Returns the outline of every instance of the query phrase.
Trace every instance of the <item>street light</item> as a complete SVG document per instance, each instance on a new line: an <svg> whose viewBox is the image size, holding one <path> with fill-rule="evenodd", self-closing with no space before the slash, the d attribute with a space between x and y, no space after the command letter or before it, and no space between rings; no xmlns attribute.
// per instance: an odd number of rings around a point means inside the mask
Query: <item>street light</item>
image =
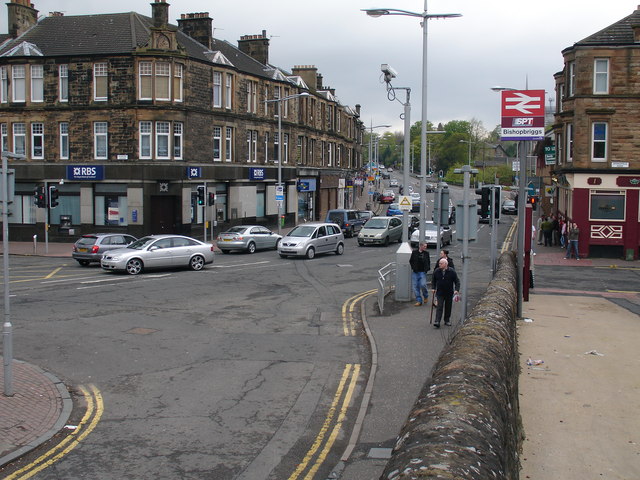
<svg viewBox="0 0 640 480"><path fill-rule="evenodd" d="M368 176L370 179L372 172L372 144L373 130L377 128L390 128L392 125L380 125L372 126L372 119L370 128L369 126L370 131L369 146L369 153ZM369 187L369 202L372 203L372 193ZM368 182L370 181L368 178Z"/></svg>
<svg viewBox="0 0 640 480"><path fill-rule="evenodd" d="M278 111L278 163L276 193L276 197L278 197L278 192L279 188L282 188L282 145L283 141L282 136L281 106L281 102L287 100L300 97L309 96L309 92L305 92L297 94L291 95L281 98L265 100L265 103L271 103L276 102ZM282 190L282 198L280 199L276 198L278 209L278 217L277 222L278 230L278 234L281 234L282 224L282 212L284 201L284 190Z"/></svg>
<svg viewBox="0 0 640 480"><path fill-rule="evenodd" d="M461 139L460 141L459 139L459 143L466 143L469 145L468 150L468 165L471 166L471 148L472 142L470 141L465 140Z"/></svg>
<svg viewBox="0 0 640 480"><path fill-rule="evenodd" d="M421 165L420 188L421 196L425 194L426 187L427 149L427 53L428 49L427 34L427 20L434 19L442 19L453 18L463 16L460 14L427 14L427 0L424 0L424 7L423 12L414 12L398 9L387 8L367 9L362 10L370 16L375 18L388 15L396 15L422 18L423 41L422 56L422 95L421 148ZM420 218L420 233L419 240L424 241L424 224L426 220L426 204L421 201Z"/></svg>

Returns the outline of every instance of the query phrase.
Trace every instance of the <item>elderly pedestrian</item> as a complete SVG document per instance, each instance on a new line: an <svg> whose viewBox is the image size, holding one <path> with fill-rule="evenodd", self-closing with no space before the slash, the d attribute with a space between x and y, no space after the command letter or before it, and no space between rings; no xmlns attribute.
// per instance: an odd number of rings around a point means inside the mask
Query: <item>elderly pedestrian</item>
<svg viewBox="0 0 640 480"><path fill-rule="evenodd" d="M435 301L437 302L436 317L434 324L434 328L440 328L440 323L444 313L444 321L445 325L451 325L450 320L452 306L453 296L458 294L460 287L460 281L454 269L448 267L448 263L445 258L441 258L438 263L438 267L435 271L432 278L432 288Z"/></svg>

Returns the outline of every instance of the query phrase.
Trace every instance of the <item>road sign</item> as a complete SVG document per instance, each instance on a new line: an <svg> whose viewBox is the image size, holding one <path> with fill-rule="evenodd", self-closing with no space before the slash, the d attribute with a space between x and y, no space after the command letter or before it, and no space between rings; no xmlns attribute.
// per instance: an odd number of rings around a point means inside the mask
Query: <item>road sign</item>
<svg viewBox="0 0 640 480"><path fill-rule="evenodd" d="M535 185L531 182L530 182L527 187L527 191L528 195L532 196L535 195L536 191Z"/></svg>
<svg viewBox="0 0 640 480"><path fill-rule="evenodd" d="M554 146L545 146L544 149L545 161L545 165L555 165L556 161L556 147Z"/></svg>
<svg viewBox="0 0 640 480"><path fill-rule="evenodd" d="M544 110L545 90L524 90L520 91L512 90L506 90L502 92L502 98L501 111L502 115L501 130L501 140L542 140L544 137Z"/></svg>
<svg viewBox="0 0 640 480"><path fill-rule="evenodd" d="M412 207L412 202L411 197L407 196L400 196L399 205L399 209L402 211L410 211Z"/></svg>
<svg viewBox="0 0 640 480"><path fill-rule="evenodd" d="M281 185L276 185L275 193L275 197L276 201L283 201L284 199L284 187Z"/></svg>

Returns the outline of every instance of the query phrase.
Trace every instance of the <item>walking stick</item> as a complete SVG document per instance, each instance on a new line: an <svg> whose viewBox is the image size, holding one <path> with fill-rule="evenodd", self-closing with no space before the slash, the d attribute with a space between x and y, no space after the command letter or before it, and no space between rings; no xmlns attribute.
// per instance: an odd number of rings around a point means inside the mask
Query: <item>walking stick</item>
<svg viewBox="0 0 640 480"><path fill-rule="evenodd" d="M432 299L430 311L430 325L432 325L433 313L433 307L435 298L435 294L434 293L434 298Z"/></svg>

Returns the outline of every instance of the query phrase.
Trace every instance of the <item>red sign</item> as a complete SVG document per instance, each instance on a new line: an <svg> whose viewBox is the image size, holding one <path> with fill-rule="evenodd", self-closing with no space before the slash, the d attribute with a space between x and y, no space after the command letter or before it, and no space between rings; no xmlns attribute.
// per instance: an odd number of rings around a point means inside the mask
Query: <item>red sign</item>
<svg viewBox="0 0 640 480"><path fill-rule="evenodd" d="M522 118L529 117L544 117L545 111L545 90L505 90L501 92L502 94L502 105L501 103L502 112L501 117L518 117Z"/></svg>

